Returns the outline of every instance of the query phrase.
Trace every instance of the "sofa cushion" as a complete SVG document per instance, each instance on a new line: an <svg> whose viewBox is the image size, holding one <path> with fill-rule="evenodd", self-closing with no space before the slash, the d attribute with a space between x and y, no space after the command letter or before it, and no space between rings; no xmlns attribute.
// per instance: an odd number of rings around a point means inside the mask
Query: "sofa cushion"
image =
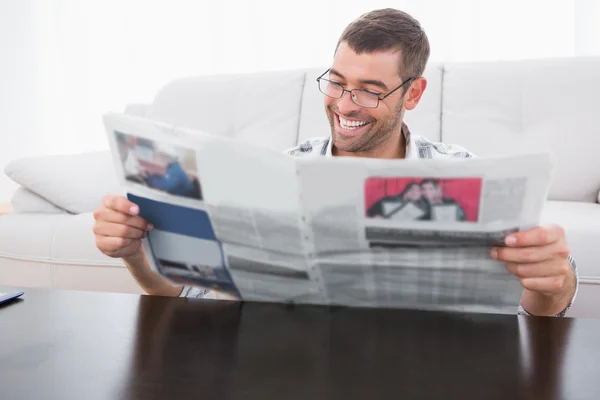
<svg viewBox="0 0 600 400"><path fill-rule="evenodd" d="M5 167L5 174L25 188L60 208L72 213L81 213L93 211L100 203L102 197L108 193L120 193L120 187L116 176L112 159L109 151L95 152L71 155L59 155L31 157L18 159L11 162Z"/></svg>
<svg viewBox="0 0 600 400"><path fill-rule="evenodd" d="M179 126L201 130L210 133L230 137L259 144L277 151L282 151L295 145L297 138L302 88L304 83L304 70L290 71L266 72L249 74L206 76L174 80L165 87L157 94L145 117Z"/></svg>
<svg viewBox="0 0 600 400"><path fill-rule="evenodd" d="M92 228L94 223L92 213L73 215L64 213L43 215L35 214L10 214L0 217L0 257L66 265L85 265L125 267L122 260L108 257L101 253L96 247Z"/></svg>
<svg viewBox="0 0 600 400"><path fill-rule="evenodd" d="M17 287L47 287L56 289L79 290L91 290L130 293L145 293L129 272L121 259L111 258L104 255L96 248L92 228L94 221L91 213L73 215L66 213L60 214L11 214L0 217L0 283Z"/></svg>
<svg viewBox="0 0 600 400"><path fill-rule="evenodd" d="M67 211L58 207L42 197L23 187L19 187L14 193L11 200L12 207L15 213L37 213L48 214L59 213L66 213Z"/></svg>
<svg viewBox="0 0 600 400"><path fill-rule="evenodd" d="M557 158L557 166L549 195L549 199L595 202L600 185L600 158L597 154L597 149L600 145L600 125L598 121L598 94L600 90L600 57L591 57L482 63L450 63L445 66L443 96L442 140L459 144L481 156L547 151L553 152ZM581 84L573 84L575 76Z"/></svg>
<svg viewBox="0 0 600 400"><path fill-rule="evenodd" d="M566 230L566 236L572 255L576 262L581 280L586 281L600 282L600 259L598 255L598 246L600 239L600 204L592 203L557 201L547 201L542 211L541 222L545 224L551 223L560 225Z"/></svg>

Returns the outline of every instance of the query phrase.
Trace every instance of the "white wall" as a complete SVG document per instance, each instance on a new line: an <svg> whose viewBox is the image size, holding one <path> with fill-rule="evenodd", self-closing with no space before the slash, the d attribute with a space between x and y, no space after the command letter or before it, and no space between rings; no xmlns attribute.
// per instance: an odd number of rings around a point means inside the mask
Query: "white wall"
<svg viewBox="0 0 600 400"><path fill-rule="evenodd" d="M600 0L574 0L574 55L579 56L600 55Z"/></svg>
<svg viewBox="0 0 600 400"><path fill-rule="evenodd" d="M41 127L39 116L42 108L37 77L37 71L39 67L39 60L35 51L36 33L32 18L34 1L23 0L21 1L0 1L0 144L0 165L4 165L8 159L44 151L42 147L36 144L36 137ZM9 192L17 186L4 177L0 182L0 202L5 202Z"/></svg>
<svg viewBox="0 0 600 400"><path fill-rule="evenodd" d="M11 159L27 155L81 152L107 147L100 116L108 110L121 111L128 102L150 102L157 89L170 80L180 76L324 66L330 62L333 48L343 28L361 13L377 8L392 7L403 9L420 20L430 38L433 61L494 60L600 54L600 9L598 0L370 0L283 1L279 0L226 0L216 1L175 0L155 2L144 0L109 0L99 1L61 0L0 0L0 166L4 165ZM0 202L6 201L14 187L3 175L0 179Z"/></svg>

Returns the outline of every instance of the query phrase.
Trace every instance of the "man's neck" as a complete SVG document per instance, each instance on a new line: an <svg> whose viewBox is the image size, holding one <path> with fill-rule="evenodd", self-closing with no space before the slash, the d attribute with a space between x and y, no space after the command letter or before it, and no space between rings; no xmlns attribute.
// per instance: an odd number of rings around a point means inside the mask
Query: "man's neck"
<svg viewBox="0 0 600 400"><path fill-rule="evenodd" d="M400 130L398 133L390 137L387 141L382 143L375 148L366 151L358 152L346 152L338 149L332 144L332 156L360 157L390 159L403 159L406 155L406 140L404 135Z"/></svg>

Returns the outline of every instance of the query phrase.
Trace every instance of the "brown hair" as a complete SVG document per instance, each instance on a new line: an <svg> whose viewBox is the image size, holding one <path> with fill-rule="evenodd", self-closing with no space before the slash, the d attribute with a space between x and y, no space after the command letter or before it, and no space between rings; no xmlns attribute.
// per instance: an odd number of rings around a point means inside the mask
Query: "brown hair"
<svg viewBox="0 0 600 400"><path fill-rule="evenodd" d="M341 42L346 42L357 54L394 50L400 51L402 56L399 67L399 74L403 79L422 76L430 54L430 48L428 39L419 22L408 14L396 9L387 8L373 11L362 15L347 26L337 44L336 51ZM409 76L401 76L406 73Z"/></svg>

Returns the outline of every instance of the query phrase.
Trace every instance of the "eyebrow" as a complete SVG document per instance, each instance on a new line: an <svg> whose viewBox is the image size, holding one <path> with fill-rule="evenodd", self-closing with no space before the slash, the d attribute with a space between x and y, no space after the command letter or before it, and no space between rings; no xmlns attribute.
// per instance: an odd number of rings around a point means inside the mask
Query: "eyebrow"
<svg viewBox="0 0 600 400"><path fill-rule="evenodd" d="M387 85L383 82L378 80L361 80L360 83L364 85L372 85L377 86L381 88L386 91L390 90L389 89ZM345 78L341 73L336 70L332 68L331 70L330 68L330 73L336 75L344 80Z"/></svg>

